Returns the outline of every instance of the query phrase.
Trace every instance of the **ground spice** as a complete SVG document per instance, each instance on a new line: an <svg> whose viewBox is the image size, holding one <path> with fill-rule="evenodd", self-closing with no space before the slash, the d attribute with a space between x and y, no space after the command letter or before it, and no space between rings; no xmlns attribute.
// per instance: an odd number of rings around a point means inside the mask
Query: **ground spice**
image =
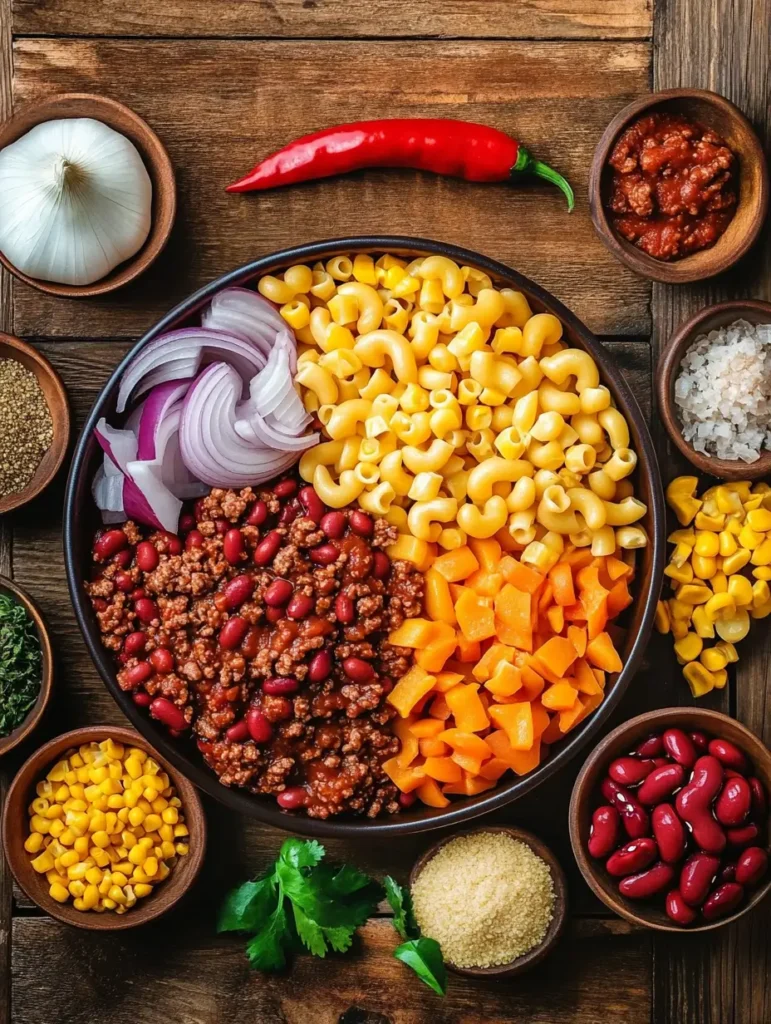
<svg viewBox="0 0 771 1024"><path fill-rule="evenodd" d="M15 359L0 359L0 497L18 493L28 484L53 440L53 424L49 408L35 374Z"/></svg>
<svg viewBox="0 0 771 1024"><path fill-rule="evenodd" d="M456 838L445 845L422 869L411 888L415 917L422 933L439 941L445 960L459 967L485 967L506 964L528 952L543 941L553 915L555 895L549 866L529 846L503 833L484 832Z"/></svg>

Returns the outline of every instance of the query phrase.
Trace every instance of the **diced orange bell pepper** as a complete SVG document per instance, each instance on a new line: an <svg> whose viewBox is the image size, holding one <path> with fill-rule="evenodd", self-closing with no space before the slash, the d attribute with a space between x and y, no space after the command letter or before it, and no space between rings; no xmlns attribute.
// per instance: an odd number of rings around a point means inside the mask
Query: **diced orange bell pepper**
<svg viewBox="0 0 771 1024"><path fill-rule="evenodd" d="M422 768L412 767L406 769L399 766L396 757L384 761L382 766L385 773L397 787L401 792L408 793L418 788L422 784L426 777Z"/></svg>
<svg viewBox="0 0 771 1024"><path fill-rule="evenodd" d="M523 688L523 698L531 702L540 696L545 686L545 681L542 675L537 670L530 661L519 666L522 674Z"/></svg>
<svg viewBox="0 0 771 1024"><path fill-rule="evenodd" d="M534 737L532 708L529 702L522 701L512 704L491 706L489 712L491 720L500 728L504 729L513 750L528 750L533 745Z"/></svg>
<svg viewBox="0 0 771 1024"><path fill-rule="evenodd" d="M629 592L626 579L624 577L614 584L608 595L607 602L608 617L612 619L616 617L627 607L632 604L633 598Z"/></svg>
<svg viewBox="0 0 771 1024"><path fill-rule="evenodd" d="M578 601L576 604L563 608L565 620L569 622L586 622L587 616L586 610L582 602Z"/></svg>
<svg viewBox="0 0 771 1024"><path fill-rule="evenodd" d="M493 751L494 757L505 761L517 775L523 775L534 769L540 763L540 754L541 740L534 741L530 749L526 751L513 750L505 731L497 730L489 734L487 740Z"/></svg>
<svg viewBox="0 0 771 1024"><path fill-rule="evenodd" d="M511 697L523 687L522 673L519 668L508 662L500 662L494 675L485 682L485 688L496 697Z"/></svg>
<svg viewBox="0 0 771 1024"><path fill-rule="evenodd" d="M509 763L495 756L482 764L480 770L480 775L484 778L489 780L496 781L510 768Z"/></svg>
<svg viewBox="0 0 771 1024"><path fill-rule="evenodd" d="M462 777L462 771L459 765L454 762L450 757L427 757L425 761L421 767L427 776L438 781L451 783L460 781Z"/></svg>
<svg viewBox="0 0 771 1024"><path fill-rule="evenodd" d="M438 572L434 568L430 568L425 576L424 603L426 612L431 620L442 621L454 627L457 623L454 609L454 605L447 580Z"/></svg>
<svg viewBox="0 0 771 1024"><path fill-rule="evenodd" d="M536 607L532 612L533 617L532 624L534 630L538 629L538 625L536 616L547 611L548 608L552 605L554 597L553 588L551 582L547 582L538 598Z"/></svg>
<svg viewBox="0 0 771 1024"><path fill-rule="evenodd" d="M572 568L574 573L593 562L594 558L589 547L579 548L564 554L560 557L560 561L569 564Z"/></svg>
<svg viewBox="0 0 771 1024"><path fill-rule="evenodd" d="M580 695L579 699L583 705L585 710L585 714L587 715L600 706L604 698L604 694L602 691L598 694L588 695Z"/></svg>
<svg viewBox="0 0 771 1024"><path fill-rule="evenodd" d="M447 661L454 653L457 643L454 629L451 637L432 641L424 648L416 652L415 661L428 672L433 673L441 672Z"/></svg>
<svg viewBox="0 0 771 1024"><path fill-rule="evenodd" d="M510 553L519 553L524 549L524 545L519 544L510 535L507 527L504 527L493 536L501 546L503 552Z"/></svg>
<svg viewBox="0 0 771 1024"><path fill-rule="evenodd" d="M397 646L421 649L439 637L436 623L427 619L417 617L405 619L401 626L391 632L388 637L389 643Z"/></svg>
<svg viewBox="0 0 771 1024"><path fill-rule="evenodd" d="M623 664L608 633L602 632L588 642L586 656L591 664L607 672L620 672Z"/></svg>
<svg viewBox="0 0 771 1024"><path fill-rule="evenodd" d="M533 728L534 740L538 740L549 725L550 721L550 715L543 705L541 701L533 701L531 706L533 721Z"/></svg>
<svg viewBox="0 0 771 1024"><path fill-rule="evenodd" d="M565 624L563 607L559 605L553 605L546 610L546 616L550 627L556 635L562 633Z"/></svg>
<svg viewBox="0 0 771 1024"><path fill-rule="evenodd" d="M435 678L434 690L438 693L445 693L466 679L466 675L451 671L443 671L436 673Z"/></svg>
<svg viewBox="0 0 771 1024"><path fill-rule="evenodd" d="M417 792L418 796L422 802L431 807L438 808L443 808L448 806L450 801L444 796L440 788L435 780L431 778L424 778L424 780L417 788Z"/></svg>
<svg viewBox="0 0 771 1024"><path fill-rule="evenodd" d="M631 577L633 573L632 567L627 565L626 563L612 555L607 557L606 562L606 570L610 579L614 581L624 577Z"/></svg>
<svg viewBox="0 0 771 1024"><path fill-rule="evenodd" d="M413 665L407 673L396 684L393 689L387 697L387 701L396 708L402 718L406 718L422 697L431 691L435 682L435 678L418 665Z"/></svg>
<svg viewBox="0 0 771 1024"><path fill-rule="evenodd" d="M578 693L577 689L571 685L566 681L551 685L541 696L541 701L544 707L553 711L565 711L569 710L574 706Z"/></svg>
<svg viewBox="0 0 771 1024"><path fill-rule="evenodd" d="M492 752L485 740L472 733L464 732L456 728L450 728L441 733L438 738L445 742L457 752L468 755L480 761L484 761L491 756Z"/></svg>
<svg viewBox="0 0 771 1024"><path fill-rule="evenodd" d="M430 717L445 722L451 717L451 710L447 704L445 694L439 693L432 699L428 713Z"/></svg>
<svg viewBox="0 0 771 1024"><path fill-rule="evenodd" d="M477 662L472 671L473 676L480 682L484 682L493 675L502 661L512 662L515 653L513 649L503 644L497 643L493 643L485 652Z"/></svg>
<svg viewBox="0 0 771 1024"><path fill-rule="evenodd" d="M592 669L584 658L579 658L575 664L572 682L581 694L594 695L603 692L602 688L596 678Z"/></svg>
<svg viewBox="0 0 771 1024"><path fill-rule="evenodd" d="M478 640L471 641L466 638L460 630L457 635L457 645L456 650L458 660L463 663L475 663L481 656L481 647Z"/></svg>
<svg viewBox="0 0 771 1024"><path fill-rule="evenodd" d="M460 684L446 693L446 699L454 717L456 726L461 732L474 733L484 730L489 726L489 717L478 695L479 683L472 684Z"/></svg>
<svg viewBox="0 0 771 1024"><path fill-rule="evenodd" d="M442 722L436 719L430 718L425 718L412 722L409 726L409 730L417 739L430 738L434 738L445 729Z"/></svg>
<svg viewBox="0 0 771 1024"><path fill-rule="evenodd" d="M400 768L407 768L417 756L419 752L419 745L418 738L412 733L410 728L415 720L409 718L405 719L399 718L393 722L393 729L394 733L400 741L401 745L401 749L396 756L396 761Z"/></svg>
<svg viewBox="0 0 771 1024"><path fill-rule="evenodd" d="M468 754L458 751L454 751L451 755L452 760L456 763L466 772L472 775L476 775L480 773L483 761Z"/></svg>
<svg viewBox="0 0 771 1024"><path fill-rule="evenodd" d="M469 538L468 545L477 559L482 569L488 572L500 572L498 565L501 559L502 554L501 545L495 538L483 539Z"/></svg>
<svg viewBox="0 0 771 1024"><path fill-rule="evenodd" d="M461 781L444 785L442 789L445 794L454 794L470 796L476 795L486 790L494 787L495 782L473 774L464 771Z"/></svg>
<svg viewBox="0 0 771 1024"><path fill-rule="evenodd" d="M564 677L570 667L576 659L577 653L571 641L565 637L555 636L550 639L542 646L536 650L533 656L536 662L547 669L558 678Z"/></svg>
<svg viewBox="0 0 771 1024"><path fill-rule="evenodd" d="M490 572L481 568L464 580L464 586L469 587L477 593L483 596L494 597L500 590L504 583L503 576L499 573Z"/></svg>
<svg viewBox="0 0 771 1024"><path fill-rule="evenodd" d="M569 625L567 631L567 636L573 645L579 657L583 657L586 651L587 641L587 633L584 628L573 625Z"/></svg>
<svg viewBox="0 0 771 1024"><path fill-rule="evenodd" d="M538 572L510 555L506 555L499 561L498 570L507 582L519 590L532 595L536 593L544 581L544 576Z"/></svg>
<svg viewBox="0 0 771 1024"><path fill-rule="evenodd" d="M564 735L560 729L560 716L558 712L551 719L548 726L541 735L541 743L549 745L560 740Z"/></svg>
<svg viewBox="0 0 771 1024"><path fill-rule="evenodd" d="M467 545L455 550L445 552L434 560L432 568L438 572L450 583L464 580L479 568L479 563L472 551Z"/></svg>
<svg viewBox="0 0 771 1024"><path fill-rule="evenodd" d="M425 738L418 741L420 755L425 758L434 757L441 757L448 756L450 752L450 748L440 740L433 738Z"/></svg>
<svg viewBox="0 0 771 1024"><path fill-rule="evenodd" d="M466 588L454 606L459 626L467 640L480 641L495 635L495 619L493 611L474 591Z"/></svg>
<svg viewBox="0 0 771 1024"><path fill-rule="evenodd" d="M563 710L559 712L559 716L560 730L563 735L568 732L583 719L585 712L584 706L579 699L576 699L574 705L569 709Z"/></svg>
<svg viewBox="0 0 771 1024"><path fill-rule="evenodd" d="M576 597L571 566L565 562L559 562L548 572L548 577L553 589L554 599L559 606L568 606L576 603Z"/></svg>

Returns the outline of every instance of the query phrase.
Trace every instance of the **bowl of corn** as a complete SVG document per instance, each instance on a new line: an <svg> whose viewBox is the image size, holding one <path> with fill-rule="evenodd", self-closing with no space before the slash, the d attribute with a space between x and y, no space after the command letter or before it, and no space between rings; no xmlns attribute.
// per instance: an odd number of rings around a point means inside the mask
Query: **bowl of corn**
<svg viewBox="0 0 771 1024"><path fill-rule="evenodd" d="M22 765L9 790L2 821L3 846L14 877L29 897L42 909L62 922L86 929L105 930L125 929L155 919L176 904L195 882L205 857L206 825L200 799L193 785L166 763L134 730L107 726L84 728L65 733L41 747Z"/></svg>

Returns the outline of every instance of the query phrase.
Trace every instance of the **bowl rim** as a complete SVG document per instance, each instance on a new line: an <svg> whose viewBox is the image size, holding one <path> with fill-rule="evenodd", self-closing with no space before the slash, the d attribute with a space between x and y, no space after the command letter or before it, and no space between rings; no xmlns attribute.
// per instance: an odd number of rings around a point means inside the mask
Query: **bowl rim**
<svg viewBox="0 0 771 1024"><path fill-rule="evenodd" d="M173 764L205 792L230 808L283 830L316 837L388 836L413 834L463 823L504 806L536 787L570 761L607 720L617 706L639 666L651 631L663 572L665 552L665 518L663 490L649 429L630 388L612 359L584 324L551 294L520 273L499 262L453 244L414 237L379 235L326 239L273 252L217 278L178 304L138 341L117 366L92 407L79 438L70 467L65 497L63 538L68 587L79 626L90 655L111 694L134 726ZM128 365L144 345L205 305L212 295L225 287L240 286L260 275L296 263L343 254L352 251L444 255L460 263L472 265L528 293L563 321L598 362L606 379L611 381L640 440L641 463L649 482L652 559L651 581L638 631L625 664L607 700L559 745L556 753L534 771L488 793L442 809L422 808L420 819L396 814L392 819L313 819L306 816L293 816L248 793L224 787L204 764L194 764L117 685L114 669L94 629L91 610L74 556L78 518L76 502L79 481L87 462L93 430Z"/></svg>
<svg viewBox="0 0 771 1024"><path fill-rule="evenodd" d="M184 774L172 765L136 730L121 726L96 725L80 727L54 737L32 753L21 766L13 778L7 792L2 814L2 844L14 878L26 895L45 913L65 924L91 931L116 931L137 927L156 919L175 907L193 888L203 866L207 843L207 824L202 802L196 788ZM17 870L16 847L7 840L18 822L11 822L11 806L17 790L24 784L28 788L58 754L70 747L100 739L111 738L140 747L156 758L170 776L180 798L187 817L190 818L189 808L196 820L197 842L186 855L188 876L183 887L169 900L165 881L152 895L152 902L137 903L137 914L130 912L123 915L90 914L74 910L69 903L60 905L48 896L45 906L24 882ZM173 870L168 882L175 877ZM29 772L30 780L23 778Z"/></svg>
<svg viewBox="0 0 771 1024"><path fill-rule="evenodd" d="M61 419L61 428L54 435L49 451L54 448L55 458L44 475L36 483L37 470L28 484L21 491L0 498L0 514L8 513L25 505L36 498L52 482L62 465L69 445L71 429L71 418L67 393L60 375L46 357L33 346L15 335L0 331L0 346L5 345L32 360L39 369L41 375L45 375L53 384L53 402L44 395L53 423L58 412Z"/></svg>
<svg viewBox="0 0 771 1024"><path fill-rule="evenodd" d="M697 452L684 438L674 399L675 382L686 348L701 331L701 325L716 314L734 315L740 320L747 311L763 314L767 323L771 325L771 302L760 300L731 300L706 306L678 327L668 340L658 362L656 378L657 403L668 435L679 450L700 472L726 480L758 479L771 473L771 451L764 450L757 461L749 464L738 460L726 460Z"/></svg>
<svg viewBox="0 0 771 1024"><path fill-rule="evenodd" d="M0 737L0 759L12 750L27 738L38 725L46 711L52 694L54 674L54 659L48 628L38 606L26 591L8 577L0 574L0 592L7 591L17 599L26 610L35 625L40 644L41 654L41 682L37 700L20 725L5 737Z"/></svg>
<svg viewBox="0 0 771 1024"><path fill-rule="evenodd" d="M621 109L610 122L599 139L591 161L588 186L590 213L594 228L601 241L614 256L637 274L655 281L671 284L690 283L711 278L731 267L748 252L759 236L767 215L769 203L769 173L764 149L754 127L739 107L725 97L711 90L688 88L675 88L654 92L634 100ZM691 262L706 253L716 254L722 237L710 248L675 261L656 260L619 237L607 218L602 195L602 179L608 156L615 141L629 122L651 108L677 99L684 100L699 100L718 108L744 128L752 142L752 148L760 170L760 186L755 201L757 208L750 228L730 252L719 258L714 257L705 268Z"/></svg>
<svg viewBox="0 0 771 1024"><path fill-rule="evenodd" d="M695 718L700 719L697 728L711 728L704 725L704 720L714 724L714 730L717 735L721 725L728 723L753 744L759 744L771 755L763 740L737 719L711 709L685 705L657 709L634 717L621 724L604 737L591 752L582 766L574 783L568 811L570 841L576 862L585 881L599 899L615 913L634 924L659 931L681 934L696 934L714 930L735 921L758 905L771 891L771 873L766 880L735 913L712 922L694 927L683 927L676 924L653 921L628 909L626 902L611 903L605 889L598 881L596 872L581 839L580 830L579 802L589 775L601 762L614 742L628 732L643 724L652 726L678 725Z"/></svg>

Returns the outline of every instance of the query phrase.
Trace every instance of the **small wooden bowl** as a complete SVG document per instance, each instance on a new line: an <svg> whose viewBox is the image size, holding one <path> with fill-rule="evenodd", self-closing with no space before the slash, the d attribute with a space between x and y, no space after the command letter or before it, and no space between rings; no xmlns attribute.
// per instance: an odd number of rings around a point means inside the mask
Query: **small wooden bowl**
<svg viewBox="0 0 771 1024"><path fill-rule="evenodd" d="M206 821L200 798L194 786L165 760L135 730L106 725L77 729L58 736L37 750L24 764L15 777L8 792L2 817L2 839L4 851L13 875L26 894L46 913L64 923L88 930L107 931L128 929L154 920L174 907L193 885L202 867L206 846ZM64 752L71 748L112 737L123 744L142 748L155 758L170 778L182 803L182 808L190 834L190 852L179 859L167 879L157 885L149 896L141 900L123 916L107 911L101 913L76 911L71 903L59 904L49 896L46 877L35 872L31 865L32 855L26 852L23 845L29 833L27 807L35 795L35 785Z"/></svg>
<svg viewBox="0 0 771 1024"><path fill-rule="evenodd" d="M768 171L763 148L749 121L737 107L725 98L711 91L694 89L672 89L639 98L628 105L611 121L597 145L590 168L589 187L590 212L595 229L606 247L620 260L641 276L665 283L675 284L707 279L725 270L739 260L757 239L767 213L769 197ZM625 129L642 115L654 112L675 113L714 129L728 144L738 158L738 202L735 215L724 233L712 247L675 261L665 261L654 259L621 236L611 225L604 205L612 172L608 160L614 144Z"/></svg>
<svg viewBox="0 0 771 1024"><path fill-rule="evenodd" d="M37 125L50 120L66 118L90 118L100 121L129 139L139 151L151 179L153 190L151 229L144 245L134 256L120 264L101 280L87 285L73 285L39 280L28 276L17 268L0 252L0 262L21 281L48 294L73 298L88 298L112 292L133 280L146 270L162 251L168 240L176 214L176 186L172 164L164 146L149 125L124 104L106 97L85 93L67 93L53 96L24 108L0 128L0 149L5 148Z"/></svg>
<svg viewBox="0 0 771 1024"><path fill-rule="evenodd" d="M684 439L678 409L674 400L674 389L682 360L687 350L698 336L728 325L739 319L746 320L754 325L771 323L771 303L749 300L736 300L707 307L681 326L666 346L658 366L656 386L659 412L671 439L683 455L700 471L723 480L758 479L771 475L771 451L762 451L758 460L752 463L746 463L740 460L725 460L698 452Z"/></svg>
<svg viewBox="0 0 771 1024"><path fill-rule="evenodd" d="M28 736L40 722L51 697L53 678L53 659L51 643L47 628L39 610L28 594L6 577L0 575L0 591L9 595L23 605L35 625L41 649L41 684L37 700L22 723L8 735L0 738L0 757L12 750Z"/></svg>
<svg viewBox="0 0 771 1024"><path fill-rule="evenodd" d="M445 845L460 837L488 833L502 833L529 846L536 855L546 862L551 874L555 895L553 916L543 941L529 952L506 964L484 968L472 968L458 967L445 960L447 968L458 974L478 978L498 978L511 977L523 973L542 961L553 949L561 936L567 920L567 882L563 871L553 852L537 837L528 831L513 827L489 826L458 832L447 836L427 849L415 863L410 873L409 882L411 888L424 867Z"/></svg>
<svg viewBox="0 0 771 1024"><path fill-rule="evenodd" d="M749 897L734 914L716 921L686 928L676 925L663 910L663 898L658 902L626 900L618 891L618 880L610 876L601 861L590 857L587 848L593 810L605 801L599 794L599 787L609 765L615 758L628 753L647 737L671 727L679 727L686 731L702 730L712 736L727 739L743 750L753 764L755 774L764 785L767 793L771 793L771 753L757 736L736 720L715 711L693 707L661 709L638 716L622 724L601 741L586 760L574 784L569 811L570 837L575 858L586 882L598 897L613 911L630 922L657 930L682 934L708 931L722 927L747 913L765 898L771 889L771 875L767 876L763 883L750 891Z"/></svg>
<svg viewBox="0 0 771 1024"><path fill-rule="evenodd" d="M0 514L4 514L29 502L47 487L58 471L65 457L70 437L70 417L66 391L59 375L47 359L34 348L16 337L0 332L0 358L15 359L35 374L48 405L53 424L53 441L41 460L35 473L25 488L18 492L0 498Z"/></svg>

